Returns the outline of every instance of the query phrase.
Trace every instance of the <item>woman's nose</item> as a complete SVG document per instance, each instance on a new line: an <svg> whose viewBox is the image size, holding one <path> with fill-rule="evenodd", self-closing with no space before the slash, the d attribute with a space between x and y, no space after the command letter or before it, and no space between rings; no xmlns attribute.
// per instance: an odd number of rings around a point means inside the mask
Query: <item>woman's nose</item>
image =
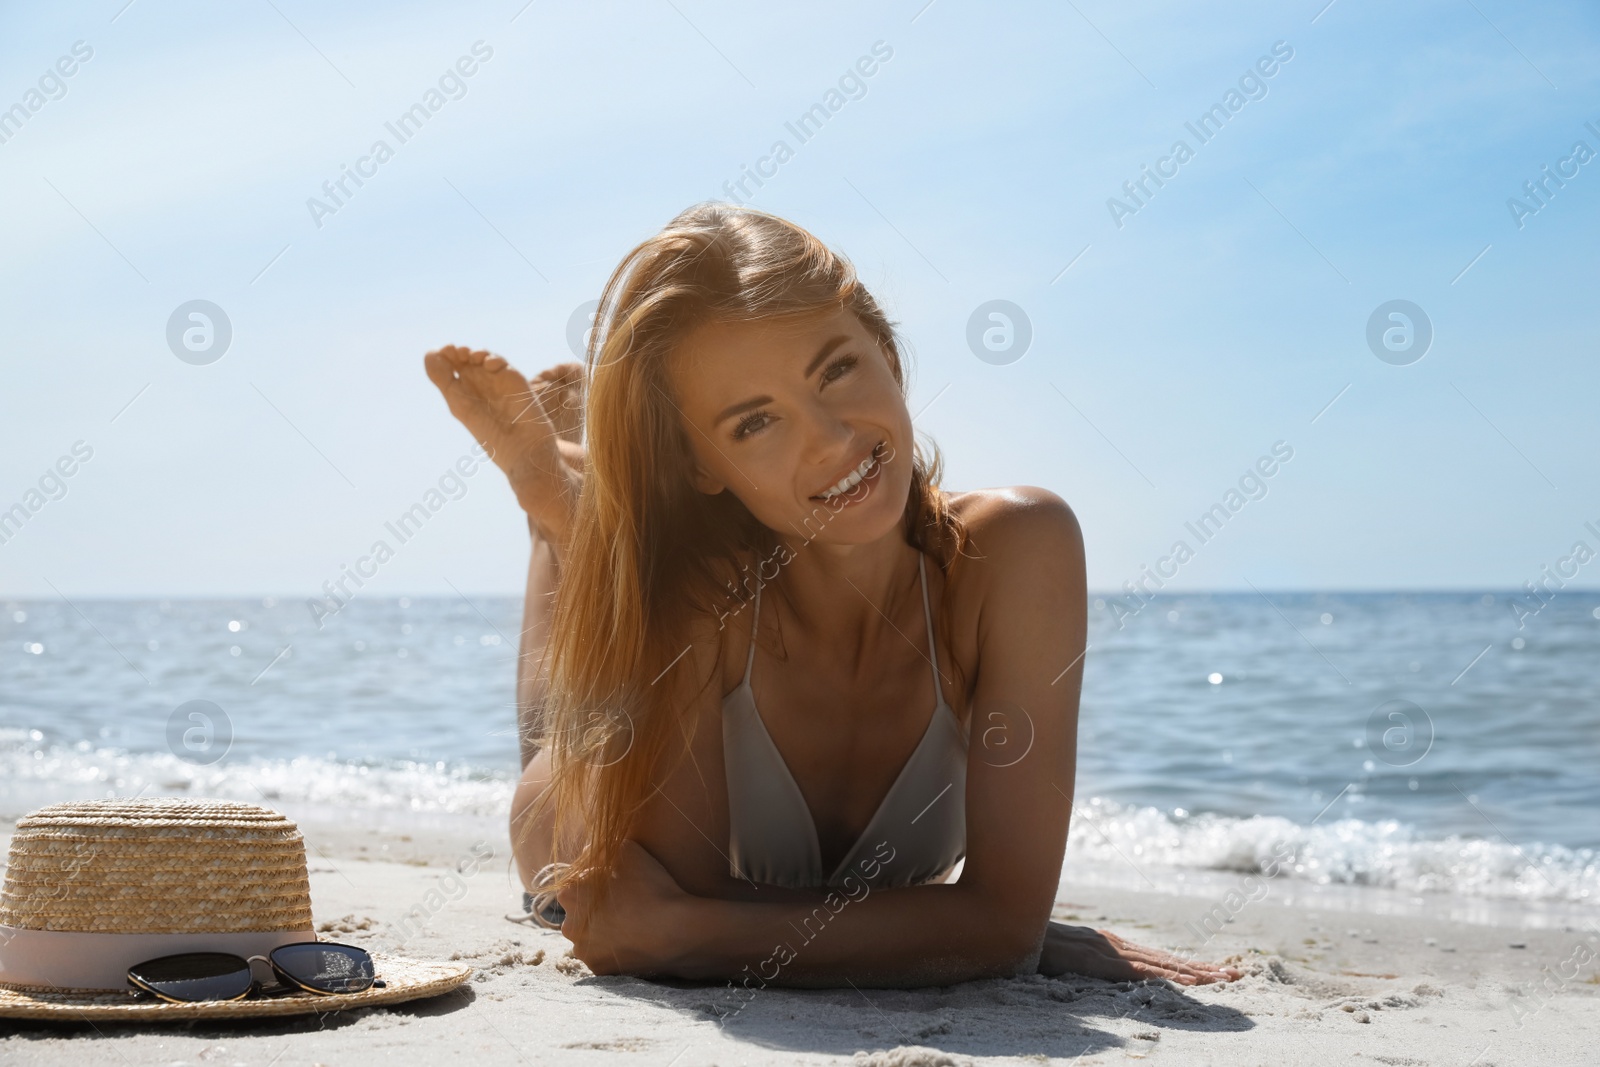
<svg viewBox="0 0 1600 1067"><path fill-rule="evenodd" d="M824 465L842 458L856 436L853 425L821 404L815 406L808 425L806 459L818 465Z"/></svg>

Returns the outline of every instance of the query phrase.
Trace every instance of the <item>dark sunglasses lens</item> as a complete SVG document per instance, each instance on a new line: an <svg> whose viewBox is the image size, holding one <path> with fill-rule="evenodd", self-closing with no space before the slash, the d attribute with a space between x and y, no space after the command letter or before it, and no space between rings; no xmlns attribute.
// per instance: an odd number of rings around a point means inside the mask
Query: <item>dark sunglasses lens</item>
<svg viewBox="0 0 1600 1067"><path fill-rule="evenodd" d="M252 987L252 974L248 963L240 956L218 953L191 953L164 957L137 964L129 969L130 984L175 1001L191 1002L238 999L246 995Z"/></svg>
<svg viewBox="0 0 1600 1067"><path fill-rule="evenodd" d="M273 950L270 957L272 964L300 985L317 992L334 994L362 992L373 986L375 977L374 961L365 950L352 946L328 942L285 945Z"/></svg>

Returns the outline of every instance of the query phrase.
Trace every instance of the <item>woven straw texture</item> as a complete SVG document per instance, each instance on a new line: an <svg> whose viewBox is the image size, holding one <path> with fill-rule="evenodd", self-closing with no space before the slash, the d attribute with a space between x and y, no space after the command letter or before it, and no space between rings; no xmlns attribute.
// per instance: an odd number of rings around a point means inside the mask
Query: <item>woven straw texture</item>
<svg viewBox="0 0 1600 1067"><path fill-rule="evenodd" d="M153 1022L305 1014L369 1007L439 995L465 983L473 972L470 965L419 962L373 952L377 976L385 981L388 987L359 993L325 996L310 994L276 997L253 996L239 1001L174 1004L118 992L40 993L0 989L0 1017L46 1019L62 1022Z"/></svg>
<svg viewBox="0 0 1600 1067"><path fill-rule="evenodd" d="M179 798L144 798L58 804L40 809L19 820L11 843L3 893L0 897L0 925L36 930L120 933L220 933L309 929L312 922L303 837L294 823L271 809L234 801Z"/></svg>

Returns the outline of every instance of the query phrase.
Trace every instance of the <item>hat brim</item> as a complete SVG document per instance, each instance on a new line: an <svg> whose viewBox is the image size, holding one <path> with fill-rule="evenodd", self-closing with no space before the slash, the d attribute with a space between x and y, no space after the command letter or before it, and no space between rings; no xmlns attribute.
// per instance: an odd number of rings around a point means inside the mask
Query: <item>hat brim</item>
<svg viewBox="0 0 1600 1067"><path fill-rule="evenodd" d="M279 996L253 996L237 1001L214 1001L178 1004L116 992L37 991L0 988L0 1017L46 1019L62 1022L129 1022L279 1016L327 1012L384 1005L440 995L461 985L470 978L473 968L462 964L419 961L372 952L376 973L386 986L352 994L323 995L307 993Z"/></svg>

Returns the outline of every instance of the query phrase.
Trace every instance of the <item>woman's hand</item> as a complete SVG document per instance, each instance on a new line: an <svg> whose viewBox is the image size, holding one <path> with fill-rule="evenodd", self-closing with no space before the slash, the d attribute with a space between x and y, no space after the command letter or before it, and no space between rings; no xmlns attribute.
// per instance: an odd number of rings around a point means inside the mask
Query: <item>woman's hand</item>
<svg viewBox="0 0 1600 1067"><path fill-rule="evenodd" d="M1188 960L1154 949L1128 943L1110 932L1052 922L1048 923L1037 973L1052 977L1070 973L1118 981L1164 978L1183 985L1193 985L1235 980L1243 975L1237 968Z"/></svg>
<svg viewBox="0 0 1600 1067"><path fill-rule="evenodd" d="M609 891L602 902L599 885L592 880L585 880L557 893L557 900L566 912L560 932L573 943L572 954L597 974L621 974L642 975L669 973L679 951L673 936L686 927L681 917L682 905L693 898L682 890L671 875L645 848L630 839L624 842L615 867L607 879Z"/></svg>

